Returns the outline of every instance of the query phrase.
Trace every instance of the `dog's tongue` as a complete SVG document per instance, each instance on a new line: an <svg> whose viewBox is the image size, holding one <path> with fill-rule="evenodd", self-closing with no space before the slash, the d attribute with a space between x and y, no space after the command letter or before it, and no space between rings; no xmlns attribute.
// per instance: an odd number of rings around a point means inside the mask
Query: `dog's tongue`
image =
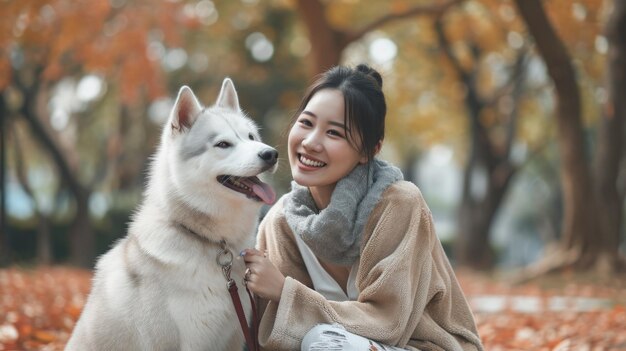
<svg viewBox="0 0 626 351"><path fill-rule="evenodd" d="M275 202L276 196L276 195L273 189L268 184L261 182L259 183L261 184L255 184L252 188L254 193L261 198L263 202L269 205L273 204Z"/></svg>
<svg viewBox="0 0 626 351"><path fill-rule="evenodd" d="M273 204L276 198L276 194L271 186L261 181L258 178L254 177L253 178L249 178L252 182L251 187L253 192L265 203L269 205Z"/></svg>

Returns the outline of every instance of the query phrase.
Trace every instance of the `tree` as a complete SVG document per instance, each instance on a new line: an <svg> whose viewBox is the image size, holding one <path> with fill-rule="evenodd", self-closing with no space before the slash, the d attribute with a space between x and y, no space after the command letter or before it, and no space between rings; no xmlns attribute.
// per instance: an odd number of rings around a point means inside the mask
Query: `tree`
<svg viewBox="0 0 626 351"><path fill-rule="evenodd" d="M50 127L49 111L43 106L53 87L67 77L78 77L95 71L120 83L116 85L123 103L131 104L146 96L154 97L164 93L162 77L158 65L148 57L147 39L150 28L159 27L165 29L165 40L176 41L176 16L170 16L182 5L171 3L158 7L156 12L148 3L138 2L116 7L107 2L92 3L88 1L68 2L61 0L43 1L11 1L3 5L1 19L0 42L3 54L0 58L0 68L3 78L0 82L0 88L7 88L19 93L21 101L15 106L8 106L7 95L3 96L3 117L21 118L26 121L33 136L57 167L58 175L73 197L75 213L70 233L71 253L71 263L83 266L91 266L95 257L93 232L90 220L89 201L93 182L99 175L91 179L83 173L86 169L81 164L81 148L72 145L69 139ZM127 55L137 51L144 53L139 55Z"/></svg>
<svg viewBox="0 0 626 351"><path fill-rule="evenodd" d="M357 41L370 32L392 22L413 17L425 15L431 16L443 13L449 8L464 0L450 0L445 2L428 5L418 5L410 7L400 5L389 13L381 16L363 25L359 28L350 28L342 29L335 27L331 24L327 15L327 5L319 0L297 0L297 9L307 29L312 52L311 76L318 74L340 63L342 51L351 43Z"/></svg>
<svg viewBox="0 0 626 351"><path fill-rule="evenodd" d="M318 1L298 1L299 12L307 27L312 46L313 72L317 73L339 63L342 51L350 43L379 27L392 21L423 15L434 18L434 36L443 55L448 59L449 67L437 68L444 71L449 68L466 89L464 100L469 127L470 146L465 162L462 202L460 206L455 257L460 264L482 269L491 267L495 259L488 243L491 225L512 178L519 166L512 161L512 152L517 130L518 106L524 88L523 79L525 68L526 48L521 48L512 59L509 69L509 81L505 84L492 89L491 94L480 94L484 84L484 59L494 48L482 48L479 40L473 30L472 25L463 26L463 22L475 23L468 15L456 16L454 21L457 33L462 26L469 34L461 39L464 46L469 47L469 59L463 60L452 48L452 44L447 36L443 18L449 11L460 7L461 1L452 1L427 5L409 6L405 3L393 8L389 14L370 20L358 29L351 23L342 27L331 23L326 6ZM410 159L415 153L415 139L412 144L408 142L402 148ZM486 185L482 194L475 194L475 184L482 182L481 175L485 180ZM500 33L490 34L495 37L506 33L507 28L491 26ZM501 113L498 107L507 101L512 107ZM408 89L414 94L404 103L412 105L417 97L414 90ZM430 32L409 39L415 42L428 37ZM496 116L490 120L499 121L485 123L484 115ZM475 20L477 26L486 21L483 17ZM499 38L485 41L490 42L507 42ZM372 8L372 12L380 13L381 9ZM444 115L450 112L440 111Z"/></svg>
<svg viewBox="0 0 626 351"><path fill-rule="evenodd" d="M557 104L556 119L559 131L558 140L561 159L561 177L565 210L561 237L558 249L529 271L529 276L560 270L564 268L587 269L596 269L606 272L620 267L618 251L621 205L624 196L617 191L617 174L618 164L622 159L621 139L624 135L623 124L624 115L623 104L614 94L619 92L625 85L623 66L615 66L624 63L624 22L626 18L625 6L617 1L608 29L612 47L609 58L611 70L610 97L600 130L596 160L602 169L598 169L594 177L590 169L583 132L581 98L576 73L567 49L555 31L539 0L516 0L518 10L527 25L527 29L534 39L538 51L546 63L548 72L554 83Z"/></svg>
<svg viewBox="0 0 626 351"><path fill-rule="evenodd" d="M6 93L0 100L3 118L11 119L11 125L26 129L31 133L20 133L20 144L41 146L23 154L23 175L42 168L42 164L54 164L50 177L61 182L58 199L70 198L69 210L61 205L51 216L58 223L69 217L75 224L71 241L71 262L86 266L93 264L93 239L101 246L123 234L127 218L113 219L111 214L95 222L88 208L93 195L106 195L110 211L123 217L129 215L140 197L148 156L158 141L160 126L148 107L153 106L160 114L167 113L167 95L172 96L183 84L192 86L202 102L211 103L224 76L230 76L235 80L242 103L248 113L260 124L293 105L286 91L300 89L305 82L304 71L289 50L287 28L292 25L295 15L281 7L228 1L178 1L155 4L149 1L101 2L54 0L38 1L8 1L0 16L0 86ZM70 111L65 128L53 128L51 120L55 119L49 104L58 94L54 91L64 85L77 85L83 78L96 76L103 85L102 95L88 102L80 101L81 108ZM257 60L244 42L262 32L277 50L271 59ZM120 231L96 238L90 235L94 226L100 231L115 221L120 221L114 227ZM22 189L31 188L33 196L42 194L23 177ZM11 137L7 146L10 155L15 155L16 139ZM20 166L12 159L9 168L14 176ZM263 128L261 133L268 134L273 128ZM42 230L37 241L45 241Z"/></svg>
<svg viewBox="0 0 626 351"><path fill-rule="evenodd" d="M6 211L6 184L5 180L6 162L6 134L5 130L7 124L6 121L7 118L5 114L4 100L0 98L0 258L0 268L10 262L10 255L6 218L7 220Z"/></svg>
<svg viewBox="0 0 626 351"><path fill-rule="evenodd" d="M52 245L50 225L50 219L48 214L44 213L37 201L37 197L27 178L25 166L25 148L20 139L18 128L11 128L12 133L11 137L14 146L15 160L15 169L16 177L24 192L31 198L37 224L37 240L36 255L38 264L47 265L52 264Z"/></svg>
<svg viewBox="0 0 626 351"><path fill-rule="evenodd" d="M513 161L512 155L516 134L520 102L524 88L524 73L527 69L526 64L526 48L517 49L508 74L508 82L492 91L491 96L481 92L480 79L484 51L477 41L466 40L465 43L469 48L471 64L463 64L446 36L443 18L439 17L434 23L435 30L441 50L450 63L453 70L467 90L464 101L469 127L469 153L464 167L461 203L459 207L457 239L455 245L455 258L460 265L482 270L491 268L494 264L495 256L489 244L490 230L496 214L512 179L520 166ZM492 119L503 121L497 123L484 119L485 114L498 116ZM508 101L510 108L497 108L504 101Z"/></svg>
<svg viewBox="0 0 626 351"><path fill-rule="evenodd" d="M619 178L620 164L625 158L623 138L626 134L626 102L623 97L626 96L626 5L623 1L615 0L612 5L613 7L604 32L610 44L607 60L606 84L608 95L600 124L595 158L594 189L598 198L598 212L600 224L601 242L602 247L600 261L605 261L610 266L620 265L616 262L622 225L622 218L626 179Z"/></svg>

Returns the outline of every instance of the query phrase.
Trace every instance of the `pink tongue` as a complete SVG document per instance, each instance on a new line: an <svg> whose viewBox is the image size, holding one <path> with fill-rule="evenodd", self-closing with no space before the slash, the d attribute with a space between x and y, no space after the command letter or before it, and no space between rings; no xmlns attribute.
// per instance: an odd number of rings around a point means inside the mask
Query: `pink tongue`
<svg viewBox="0 0 626 351"><path fill-rule="evenodd" d="M261 182L258 184L255 183L252 187L253 192L265 203L269 205L273 204L275 202L276 196L276 195L273 189L268 184Z"/></svg>

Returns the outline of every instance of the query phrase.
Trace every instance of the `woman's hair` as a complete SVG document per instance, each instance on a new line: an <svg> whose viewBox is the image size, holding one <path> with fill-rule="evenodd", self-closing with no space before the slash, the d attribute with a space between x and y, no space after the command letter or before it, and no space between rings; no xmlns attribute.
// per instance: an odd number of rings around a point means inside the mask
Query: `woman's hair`
<svg viewBox="0 0 626 351"><path fill-rule="evenodd" d="M376 70L365 64L360 64L353 68L342 66L336 66L321 74L315 82L311 85L302 99L300 105L293 118L294 122L302 112L313 96L319 91L325 89L335 89L340 90L344 98L345 111L344 116L344 123L348 129L357 133L361 142L360 148L352 133L347 133L348 142L365 155L369 160L373 159L377 146L384 138L386 107L385 99L382 89L382 77Z"/></svg>

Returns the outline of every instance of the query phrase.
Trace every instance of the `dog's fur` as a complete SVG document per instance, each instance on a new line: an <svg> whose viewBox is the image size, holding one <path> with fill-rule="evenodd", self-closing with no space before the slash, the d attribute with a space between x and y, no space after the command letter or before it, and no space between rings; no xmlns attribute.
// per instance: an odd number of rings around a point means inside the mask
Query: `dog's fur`
<svg viewBox="0 0 626 351"><path fill-rule="evenodd" d="M66 348L74 350L242 350L243 336L220 266L216 262L220 240L224 239L234 254L232 277L240 287L239 292L249 317L249 301L242 286L245 267L243 260L237 258L240 250L253 246L253 235L262 201L269 203L274 201L275 195L269 186L259 181L239 180L255 191L245 195L222 184L227 180L220 176L252 177L275 168L277 152L261 142L256 126L240 109L237 94L231 80L226 78L215 106L203 109L190 88L182 87L162 134L160 146L153 160L149 181L142 204L134 216L127 235L99 259L88 300Z"/></svg>

